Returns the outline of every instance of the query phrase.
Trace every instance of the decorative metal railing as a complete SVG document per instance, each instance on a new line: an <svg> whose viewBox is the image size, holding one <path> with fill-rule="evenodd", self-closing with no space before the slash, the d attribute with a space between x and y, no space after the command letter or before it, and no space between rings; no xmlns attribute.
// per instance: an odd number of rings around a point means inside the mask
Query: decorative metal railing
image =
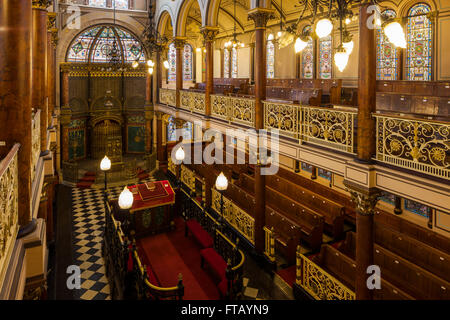
<svg viewBox="0 0 450 320"><path fill-rule="evenodd" d="M333 149L350 153L354 153L355 145L355 132L354 128L357 114L356 112L339 110L328 108L309 107L301 106L302 119L301 140L310 143L327 147Z"/></svg>
<svg viewBox="0 0 450 320"><path fill-rule="evenodd" d="M450 124L445 122L421 120L410 118L394 117L383 115L375 114L377 126L377 142L376 159L382 162L388 163L397 166L421 172L437 177L450 179Z"/></svg>
<svg viewBox="0 0 450 320"><path fill-rule="evenodd" d="M176 105L176 90L172 89L162 88L161 87L159 92L160 94L159 99L160 103L175 107Z"/></svg>
<svg viewBox="0 0 450 320"><path fill-rule="evenodd" d="M176 166L173 162L171 157L168 157L168 171L172 173L175 177L176 175Z"/></svg>
<svg viewBox="0 0 450 320"><path fill-rule="evenodd" d="M228 121L237 123L248 126L253 127L255 123L255 103L254 99L243 98L237 97L232 97L220 95L211 95L211 116Z"/></svg>
<svg viewBox="0 0 450 320"><path fill-rule="evenodd" d="M180 179L191 191L195 191L195 173L184 165L181 165Z"/></svg>
<svg viewBox="0 0 450 320"><path fill-rule="evenodd" d="M281 135L283 135L294 138L298 138L300 134L301 120L300 105L277 103L264 101L264 115L265 129L278 129Z"/></svg>
<svg viewBox="0 0 450 320"><path fill-rule="evenodd" d="M16 143L5 158L0 161L0 283L2 283L5 275L8 264L18 231L18 205L19 201L18 196L18 153L20 145Z"/></svg>
<svg viewBox="0 0 450 320"><path fill-rule="evenodd" d="M253 217L248 214L238 206L229 199L224 196L223 199L223 218L249 241L254 244L255 225L255 221ZM221 212L221 195L216 189L212 188L212 197L211 204L212 202L212 207L220 216Z"/></svg>
<svg viewBox="0 0 450 320"><path fill-rule="evenodd" d="M263 229L265 233L265 246L264 255L270 260L268 261L274 262L275 260L275 243L274 228L269 229L265 225Z"/></svg>
<svg viewBox="0 0 450 320"><path fill-rule="evenodd" d="M353 291L348 288L335 278L301 253L299 247L297 250L297 272L296 283L300 286L313 297L318 300L355 300L355 295Z"/></svg>
<svg viewBox="0 0 450 320"><path fill-rule="evenodd" d="M35 176L37 163L39 159L41 151L41 138L40 123L40 119L41 111L37 110L32 120L31 132L32 132L32 141L31 164L31 178L33 182Z"/></svg>
<svg viewBox="0 0 450 320"><path fill-rule="evenodd" d="M200 92L196 92L184 90L183 90L181 91L180 92L180 108L191 112L195 112L203 114L205 113L205 94Z"/></svg>

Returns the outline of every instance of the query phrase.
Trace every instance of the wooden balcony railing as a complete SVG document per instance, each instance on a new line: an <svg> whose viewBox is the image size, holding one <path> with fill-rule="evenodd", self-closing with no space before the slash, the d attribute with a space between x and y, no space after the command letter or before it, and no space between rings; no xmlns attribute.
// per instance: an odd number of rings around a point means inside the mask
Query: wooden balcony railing
<svg viewBox="0 0 450 320"><path fill-rule="evenodd" d="M301 255L300 250L298 247L297 254L297 260L296 264L297 272L296 283L300 286L313 297L318 300L355 300L355 293L319 266L302 254Z"/></svg>
<svg viewBox="0 0 450 320"><path fill-rule="evenodd" d="M159 95L160 93L159 99L160 103L168 105L174 107L176 106L176 90L173 89L161 88L160 89Z"/></svg>
<svg viewBox="0 0 450 320"><path fill-rule="evenodd" d="M0 161L0 284L2 283L7 269L18 230L18 184L18 152L20 148L20 144L15 144L5 158Z"/></svg>
<svg viewBox="0 0 450 320"><path fill-rule="evenodd" d="M450 179L450 124L444 122L402 117L375 114L376 122L377 141L376 158L379 161L394 165L400 167L425 173L436 177Z"/></svg>
<svg viewBox="0 0 450 320"><path fill-rule="evenodd" d="M39 159L41 151L41 138L40 123L40 119L41 111L37 110L32 120L32 125L31 129L32 135L32 142L31 165L31 178L33 182L36 173L36 169L37 163Z"/></svg>
<svg viewBox="0 0 450 320"><path fill-rule="evenodd" d="M201 92L195 92L186 90L182 90L181 92L180 90L180 108L186 110L190 112L196 112L201 114L205 114L205 94Z"/></svg>
<svg viewBox="0 0 450 320"><path fill-rule="evenodd" d="M275 234L273 226L271 229L270 229L265 226L264 225L265 239L265 247L264 254L268 259L269 261L274 262L275 262L276 257L275 256Z"/></svg>
<svg viewBox="0 0 450 320"><path fill-rule="evenodd" d="M238 206L231 200L223 196L223 218L233 227L247 239L250 243L254 244L255 225L255 221L253 217L248 214ZM221 195L216 189L212 188L212 196L211 203L212 209L216 211L220 216L221 212L221 207L220 203Z"/></svg>

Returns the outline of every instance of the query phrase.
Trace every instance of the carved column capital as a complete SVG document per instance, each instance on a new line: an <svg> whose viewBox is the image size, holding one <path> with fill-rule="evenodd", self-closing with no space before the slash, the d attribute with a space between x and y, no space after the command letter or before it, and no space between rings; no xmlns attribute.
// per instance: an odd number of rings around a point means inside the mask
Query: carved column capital
<svg viewBox="0 0 450 320"><path fill-rule="evenodd" d="M265 29L267 24L268 20L276 18L274 14L275 10L274 9L260 8L256 8L249 11L248 12L248 20L253 20L255 24L255 29Z"/></svg>
<svg viewBox="0 0 450 320"><path fill-rule="evenodd" d="M350 193L353 204L354 202L357 213L365 216L369 215L373 215L375 212L375 207L382 193L378 190L371 190L367 192L365 191L353 189L347 189Z"/></svg>
<svg viewBox="0 0 450 320"><path fill-rule="evenodd" d="M207 42L213 42L215 38L219 32L219 28L218 27L206 26L202 28L201 29L200 31L204 38L204 41Z"/></svg>
<svg viewBox="0 0 450 320"><path fill-rule="evenodd" d="M51 33L52 29L56 28L56 22L57 14L54 12L49 12L47 15L47 29L49 33L50 31Z"/></svg>
<svg viewBox="0 0 450 320"><path fill-rule="evenodd" d="M45 10L52 4L52 0L32 0L32 8L35 9L41 9Z"/></svg>
<svg viewBox="0 0 450 320"><path fill-rule="evenodd" d="M176 48L179 49L183 49L186 42L186 37L175 37L174 39L173 37L173 42Z"/></svg>
<svg viewBox="0 0 450 320"><path fill-rule="evenodd" d="M162 120L162 119L164 115L164 113L160 111L156 111L155 113L157 121L158 120Z"/></svg>
<svg viewBox="0 0 450 320"><path fill-rule="evenodd" d="M176 129L182 129L184 125L186 122L185 120L177 118L176 120L175 118L175 123Z"/></svg>

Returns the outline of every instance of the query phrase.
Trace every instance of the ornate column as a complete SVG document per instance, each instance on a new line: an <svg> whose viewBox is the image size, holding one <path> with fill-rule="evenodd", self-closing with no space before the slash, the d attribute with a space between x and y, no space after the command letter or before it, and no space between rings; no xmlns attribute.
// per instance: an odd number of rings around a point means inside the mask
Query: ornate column
<svg viewBox="0 0 450 320"><path fill-rule="evenodd" d="M219 33L219 28L217 27L206 26L201 29L201 32L204 38L204 43L206 51L206 79L205 102L205 116L208 117L211 115L211 99L210 95L214 93L214 81L213 76L214 78L213 70L214 72L214 46L213 48L214 42L214 37Z"/></svg>
<svg viewBox="0 0 450 320"><path fill-rule="evenodd" d="M152 154L152 136L153 138L152 125L154 112L153 95L153 73L151 76L147 71L146 78L146 93L145 112L144 110L145 118L146 141L145 144L145 154Z"/></svg>
<svg viewBox="0 0 450 320"><path fill-rule="evenodd" d="M372 4L372 0L368 2L360 6L359 25L360 32L359 39L359 60L358 71L359 75L358 88L358 104L357 151L357 158L362 161L370 162L373 155L375 154L376 140L375 120L371 114L376 111L376 76L376 58L375 35L375 29L368 27L368 20L372 17L372 13L367 12L368 7Z"/></svg>
<svg viewBox="0 0 450 320"><path fill-rule="evenodd" d="M183 88L183 51L186 40L186 38L182 37L177 37L174 39L174 43L176 50L176 107L179 108L180 106L180 92Z"/></svg>
<svg viewBox="0 0 450 320"><path fill-rule="evenodd" d="M68 137L68 130L71 120L71 109L69 103L69 75L70 69L69 65L65 64L60 64L61 74L61 90L60 88L61 96L61 103L60 101L61 109L60 122L62 139L60 149L61 149L62 157L61 157L63 162L69 160L68 148L69 144Z"/></svg>
<svg viewBox="0 0 450 320"><path fill-rule="evenodd" d="M355 289L356 299L361 300L369 300L373 299L373 291L368 288L366 283L369 275L367 273L367 267L373 264L373 218L375 210L375 206L380 196L379 190L373 189L361 189L357 186L353 186L352 189L349 189L352 200L356 207L356 272Z"/></svg>
<svg viewBox="0 0 450 320"><path fill-rule="evenodd" d="M158 111L156 112L157 126L157 155L158 167L165 172L167 171L167 163L164 159L165 146L163 146L163 117L164 113Z"/></svg>
<svg viewBox="0 0 450 320"><path fill-rule="evenodd" d="M266 40L265 33L267 21L273 17L274 9L256 8L248 11L248 18L253 20L255 24L255 56L254 60L255 80L255 130L264 129L264 110L263 101L266 97ZM261 173L262 166L259 162L255 167L255 247L256 251L262 254L265 246L265 233L263 229L265 225L265 177Z"/></svg>
<svg viewBox="0 0 450 320"><path fill-rule="evenodd" d="M30 0L0 0L0 98L0 128L0 158L6 155L15 143L20 143L21 147L18 154L18 179L19 183L18 196L20 200L18 205L19 223L22 228L28 225L31 221L31 120L32 116L31 107L31 52L32 7Z"/></svg>
<svg viewBox="0 0 450 320"><path fill-rule="evenodd" d="M47 90L46 76L47 74L47 7L51 4L51 0L32 0L32 19L33 23L32 36L32 88L31 92L32 98L32 107L41 110L40 120L41 138L41 151L43 152L47 150L47 123L48 119Z"/></svg>
<svg viewBox="0 0 450 320"><path fill-rule="evenodd" d="M53 12L48 12L47 31L47 85L48 107L48 123L51 124L52 118L54 111L56 103L55 77L56 75L56 59L55 52L58 40L58 30L56 27L56 20L57 14Z"/></svg>
<svg viewBox="0 0 450 320"><path fill-rule="evenodd" d="M155 60L156 68L156 98L155 96L153 100L155 104L157 101L159 104L159 93L160 89L162 86L162 66L161 55L162 47L161 50L157 50L156 53L156 62Z"/></svg>

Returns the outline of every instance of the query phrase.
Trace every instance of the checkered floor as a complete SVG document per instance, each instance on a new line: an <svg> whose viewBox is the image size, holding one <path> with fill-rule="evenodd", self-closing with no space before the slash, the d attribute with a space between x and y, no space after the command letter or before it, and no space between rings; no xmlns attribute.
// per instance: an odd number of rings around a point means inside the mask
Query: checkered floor
<svg viewBox="0 0 450 320"><path fill-rule="evenodd" d="M74 242L72 247L74 260L74 264L80 267L81 271L81 289L75 291L74 298L81 300L110 300L110 288L105 273L104 261L101 252L101 245L103 237L104 217L103 189L84 189L72 188L72 216L73 225L72 229ZM109 188L108 193L117 198L124 187ZM145 181L152 181L152 178Z"/></svg>

